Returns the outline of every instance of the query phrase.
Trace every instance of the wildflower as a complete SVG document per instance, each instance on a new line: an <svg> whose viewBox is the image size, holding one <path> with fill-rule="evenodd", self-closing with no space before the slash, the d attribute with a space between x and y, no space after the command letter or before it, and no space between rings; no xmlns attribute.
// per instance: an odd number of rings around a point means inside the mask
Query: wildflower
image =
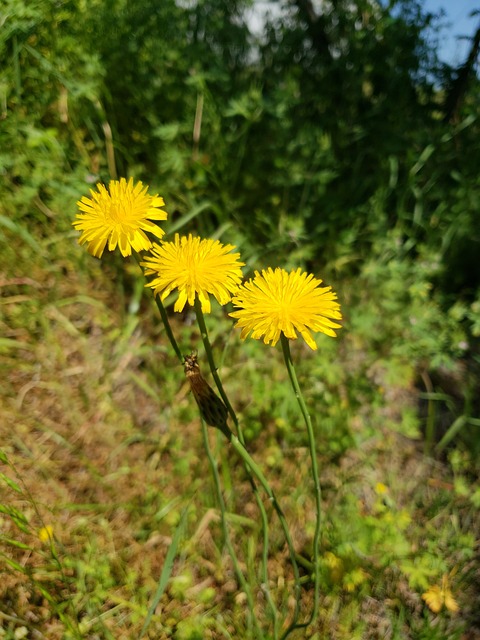
<svg viewBox="0 0 480 640"><path fill-rule="evenodd" d="M378 495L383 495L388 494L388 488L384 483L380 482L378 482L375 486L375 491L377 494Z"/></svg>
<svg viewBox="0 0 480 640"><path fill-rule="evenodd" d="M459 607L453 595L449 585L449 579L447 575L442 576L442 586L435 585L429 588L426 592L422 594L422 598L433 613L439 613L444 606L449 612L455 612L459 610Z"/></svg>
<svg viewBox="0 0 480 640"><path fill-rule="evenodd" d="M332 582L338 583L342 580L344 573L344 564L341 558L337 556L331 552L326 552L324 558L325 566L329 569Z"/></svg>
<svg viewBox="0 0 480 640"><path fill-rule="evenodd" d="M38 537L41 542L44 543L50 542L53 538L53 526L49 524L41 528L38 532Z"/></svg>
<svg viewBox="0 0 480 640"><path fill-rule="evenodd" d="M119 180L111 180L107 189L103 184L97 184L97 191L90 190L91 198L85 196L76 204L80 209L72 226L83 233L79 239L79 244L88 243L87 250L94 256L100 258L108 241L108 250L112 251L118 246L124 258L132 254L132 250L137 251L148 250L153 244L144 232L146 231L159 238L164 235L164 231L152 221L157 220L166 220L168 214L160 208L164 205L164 199L156 195L152 196L147 194L148 186L144 187L140 180L134 187L132 178L127 182L124 177Z"/></svg>
<svg viewBox="0 0 480 640"><path fill-rule="evenodd" d="M175 288L180 293L174 307L174 311L181 312L187 302L193 306L197 295L203 311L209 313L211 309L209 293L213 295L222 306L228 303L241 282L242 275L241 268L244 264L238 260L239 253L229 253L235 247L231 245L222 245L218 240L194 238L190 234L188 237L175 234L175 242L165 242L160 245L154 244L150 254L142 264L145 268L145 275L157 275L147 286L153 288L155 295L160 293L162 302Z"/></svg>
<svg viewBox="0 0 480 640"><path fill-rule="evenodd" d="M269 268L260 273L255 270L255 277L241 286L233 298L233 304L240 309L229 314L237 320L237 327L242 329L241 338L245 339L251 332L253 339L263 338L264 343L274 346L278 341L282 332L288 339L297 339L297 330L311 349L316 350L317 346L309 331L319 331L335 338L334 329L340 328L340 325L332 321L341 319L340 307L336 295L330 287L319 287L323 281L298 269L289 273L283 269L277 268L273 270Z"/></svg>

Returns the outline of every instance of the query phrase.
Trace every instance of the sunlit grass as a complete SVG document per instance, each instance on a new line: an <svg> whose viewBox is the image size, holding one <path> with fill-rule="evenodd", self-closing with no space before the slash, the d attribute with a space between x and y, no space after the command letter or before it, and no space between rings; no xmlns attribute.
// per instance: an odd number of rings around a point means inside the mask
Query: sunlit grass
<svg viewBox="0 0 480 640"><path fill-rule="evenodd" d="M3 559L0 618L7 639L24 628L49 638L137 638L151 610L146 638L248 638L244 600L222 541L220 522L194 404L178 362L168 350L152 305L112 258L102 263L84 256L67 232L56 244L38 239L44 250L32 253L17 235L8 233L2 255L1 342L2 381L0 434L3 454L1 555ZM325 518L321 542L321 587L320 618L310 637L402 637L404 625L428 638L458 638L471 612L475 512L469 500L468 484L457 485L443 464L424 457L421 443L394 432L393 423L401 432L404 404L414 404L413 388L375 366L362 337L348 335L337 344L322 343L315 356L299 343L299 376L312 381L306 392L317 436ZM243 421L249 448L266 467L291 527L296 548L310 558L314 504L309 492L308 452L278 351L264 360L262 345L240 344L226 315L219 311L207 319L225 383ZM214 432L209 438L220 467L231 537L247 576L255 576L261 534L257 507L245 475ZM284 614L293 607L284 589L293 578L280 534L273 530L269 560L270 590ZM420 596L455 568L450 584L460 612L430 613ZM150 609L184 508L188 513L169 579L154 610ZM187 315L174 320L177 333L187 345L194 330ZM265 596L259 590L254 597L260 618L265 613ZM312 584L306 572L303 579L306 600L312 597ZM437 630L428 635L428 620Z"/></svg>

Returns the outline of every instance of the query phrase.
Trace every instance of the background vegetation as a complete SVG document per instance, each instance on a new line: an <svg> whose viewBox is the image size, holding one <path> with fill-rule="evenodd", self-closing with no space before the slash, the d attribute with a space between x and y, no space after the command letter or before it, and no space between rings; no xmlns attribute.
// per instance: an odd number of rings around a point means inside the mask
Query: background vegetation
<svg viewBox="0 0 480 640"><path fill-rule="evenodd" d="M133 263L126 266L116 254L96 261L77 245L71 225L77 201L95 182L132 174L165 198L170 234L181 228L239 246L248 273L265 266L305 267L335 287L346 321L337 341L319 337L319 352L293 345L317 433L325 515L322 536L322 588L320 621L305 636L319 638L475 639L480 637L479 597L480 309L480 205L479 84L476 72L478 36L463 67L454 70L438 60L436 39L442 22L415 1L332 0L323 4L302 0L275 3L262 28L252 34L254 1L2 0L0 40L0 283L2 290L0 325L1 402L0 635L4 638L138 638L145 623L172 538L180 543L171 579L149 623L146 638L253 638L222 539L194 404ZM307 548L313 532L306 440L277 351L252 342L241 344L225 313L217 309L208 320L225 383L242 418L252 454L266 467L291 524L297 549ZM234 539L247 574L255 574L259 535L258 514L245 477L220 439L216 444ZM291 605L282 586L290 577L282 541L274 535L271 552L271 587L287 613ZM443 580L460 608L431 610L420 596ZM172 314L172 322L186 352L199 345L191 314ZM179 529L184 506L189 516ZM258 593L259 616L265 607Z"/></svg>

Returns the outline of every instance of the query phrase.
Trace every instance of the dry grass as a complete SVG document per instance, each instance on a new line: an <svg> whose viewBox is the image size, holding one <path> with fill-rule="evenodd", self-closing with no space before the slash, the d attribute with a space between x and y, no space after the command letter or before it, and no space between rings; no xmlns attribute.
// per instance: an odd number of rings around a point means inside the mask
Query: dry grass
<svg viewBox="0 0 480 640"><path fill-rule="evenodd" d="M183 507L189 507L188 533L181 546L167 592L163 595L148 632L151 638L248 637L243 594L239 593L229 559L223 547L215 500L197 419L180 367L170 355L146 301L143 314L128 313L126 301L134 295L134 278L122 274L113 258L101 262L82 256L70 237L56 245L54 258L5 248L1 284L1 447L9 463L4 465L4 474L19 486L2 484L1 503L25 516L25 524L7 512L1 517L3 567L0 590L0 623L7 638L24 627L31 638L137 638L143 624ZM462 558L457 546L449 552L449 537L455 528L459 536L475 530L475 520L467 500L455 495L454 486L443 465L424 457L418 445L384 428L367 440L360 436L373 416L367 411L352 420L351 429L362 443L335 462L326 456L321 461L325 511L323 550L339 553L342 529L351 527L348 517L381 519L375 486L379 481L388 485L395 518L405 509L412 521L410 537L413 546L437 540L443 553L465 578L465 595L460 594L465 631L475 623L474 559ZM324 585L319 626L296 637L365 638L416 637L399 621L399 632L391 624L397 610L421 623L426 612L419 593L396 568L385 562L386 545L379 539L378 552L358 560L366 579L350 591L330 577ZM307 553L314 525L307 448L277 441L274 421L266 419L262 434L250 446L253 455L264 464L290 522L296 548ZM260 552L258 511L241 466L213 431L210 438L223 472L232 535L246 574L255 575ZM289 587L291 571L274 515L269 512L271 526L270 585L285 617L292 606ZM443 634L463 628L458 619L447 618L439 624ZM41 529L52 525L54 542L41 541ZM257 583L258 613L264 616L265 602ZM184 334L195 331L179 322L175 329ZM389 404L388 422L399 417ZM429 513L432 503L440 501L444 506ZM355 523L352 536L367 525ZM311 596L307 583L305 605Z"/></svg>

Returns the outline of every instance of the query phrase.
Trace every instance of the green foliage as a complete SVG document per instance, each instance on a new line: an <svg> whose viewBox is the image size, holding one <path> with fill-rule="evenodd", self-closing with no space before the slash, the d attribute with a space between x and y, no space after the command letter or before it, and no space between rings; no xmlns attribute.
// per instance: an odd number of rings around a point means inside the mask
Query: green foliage
<svg viewBox="0 0 480 640"><path fill-rule="evenodd" d="M2 65L0 85L3 89L3 120L0 132L0 163L5 180L1 190L1 210L16 220L25 219L31 227L37 222L48 228L55 219L55 228L64 229L69 217L56 212L72 205L83 187L95 146L87 139L88 123L96 109L95 102L102 75L97 54L78 44L82 42L83 3L70 2L59 8L55 2L6 2L4 7L4 21L0 39L0 55L7 65Z"/></svg>
<svg viewBox="0 0 480 640"><path fill-rule="evenodd" d="M2 409L6 454L1 454L1 554L10 576L18 578L5 597L19 620L2 623L5 638L21 637L27 604L51 637L136 635L151 614L151 631L181 638L225 637L244 627L242 603L217 586L226 577L217 529L212 525L205 557L193 530L178 566L156 567L166 537L180 535L178 495L196 496L189 527L194 528L215 503L203 484L205 472L190 425L197 415L135 275L114 256L105 256L101 265L76 249L71 223L77 200L97 181L123 175L142 179L166 199L170 232L186 229L231 241L242 253L248 275L263 266L308 267L338 289L346 328L336 342L321 339L315 355L296 342L291 347L317 436L327 514L322 543L322 637L405 637L405 633L427 640L460 637L469 619L469 600L475 602L472 529L480 503L477 473L479 453L480 226L478 79L473 77L453 122L444 123L444 105L452 70L439 65L434 46L437 21L415 0L377 4L364 0L334 2L313 24L300 3L282 3L281 15L268 17L261 37L252 35L246 12L255 2L92 0L4 0L1 11L0 52L0 269L7 294L1 308ZM222 311L208 319L216 354L223 354L222 376L243 421L249 448L275 473L281 492L302 528L313 508L299 495L299 470L307 442L278 352L254 341L241 344ZM465 611L458 618L422 611L419 593L459 567L452 579ZM61 502L66 538L56 546L40 543L38 535L49 508L42 503ZM231 509L248 507L241 479L221 461ZM187 312L175 325L187 351L196 337ZM88 477L85 486L71 488L67 504L63 459L74 479ZM413 448L402 454L421 470L419 478L405 471L399 443ZM230 523L240 548L246 522ZM41 501L26 492L23 480L42 490ZM370 621L379 617L388 627L373 632ZM416 448L421 437L434 466ZM18 476L8 464L15 457L23 467ZM181 565L185 554L196 568L194 573ZM388 484L389 492L379 494L377 482ZM248 512L248 527L255 530L255 518ZM255 567L255 548L247 560ZM367 608L381 602L380 613ZM103 458L95 461L97 442ZM278 583L286 579L280 565Z"/></svg>
<svg viewBox="0 0 480 640"><path fill-rule="evenodd" d="M479 243L475 214L478 209L476 139L478 134L472 101L465 101L464 118L455 126L443 124L440 117L439 66L427 41L435 32L435 20L414 1L397 3L395 8L365 3L338 3L322 16L314 33L306 15L284 7L284 17L267 21L264 39L254 40L244 14L249 2L222 3L210 2L180 6L173 2L141 3L111 0L91 3L70 2L59 9L54 2L7 4L0 48L8 63L0 80L5 92L5 120L2 163L9 178L1 201L20 216L34 211L40 222L85 191L86 182L114 174L143 176L165 195L172 217L202 207L203 213L195 222L204 235L232 220L248 240L258 265L258 247L263 247L263 263L308 261L316 268L330 262L339 270L357 268L390 228L407 237L408 252L413 259L419 243L436 252L441 243L436 284L448 295L459 290L475 296L479 276L475 260ZM473 309L472 325L478 324L478 313Z"/></svg>

